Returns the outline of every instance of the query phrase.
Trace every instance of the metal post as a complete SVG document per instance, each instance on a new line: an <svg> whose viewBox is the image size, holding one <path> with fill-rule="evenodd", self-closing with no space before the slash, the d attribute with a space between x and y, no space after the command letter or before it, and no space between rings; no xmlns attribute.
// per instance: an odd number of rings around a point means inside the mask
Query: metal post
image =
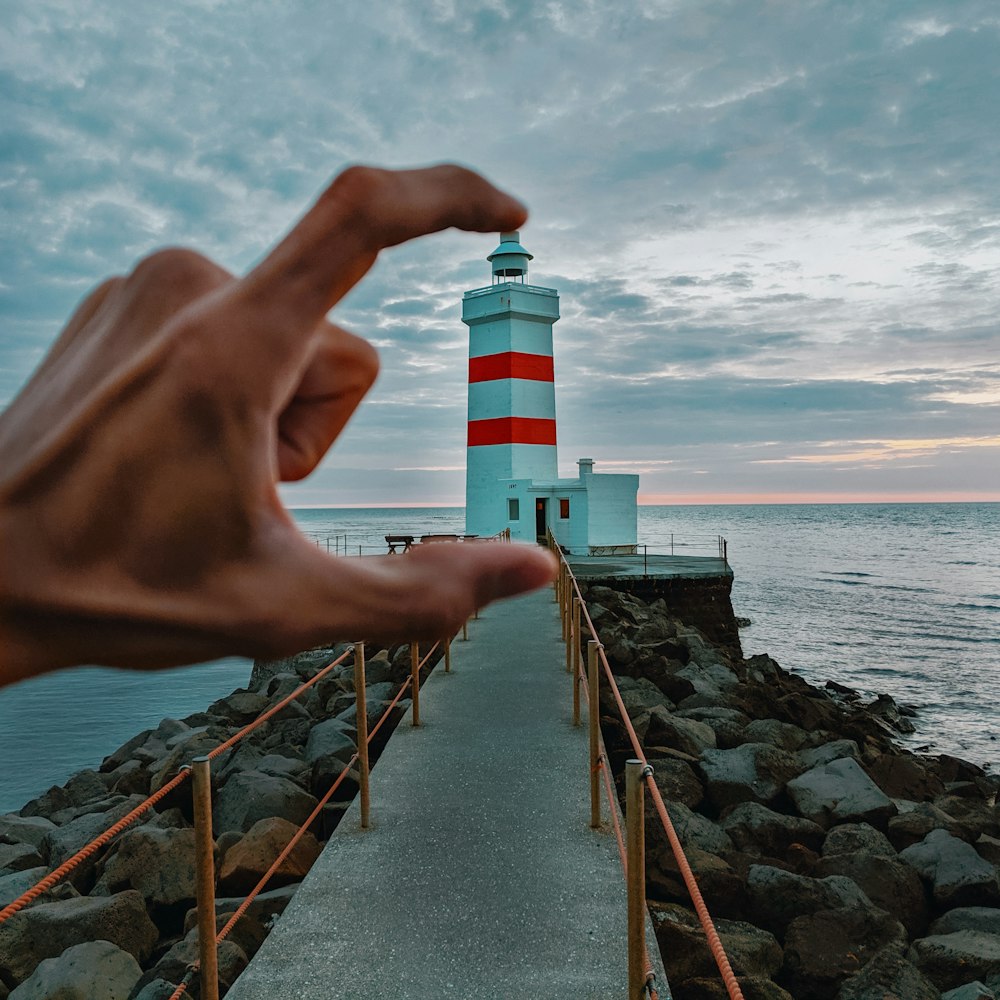
<svg viewBox="0 0 1000 1000"><path fill-rule="evenodd" d="M445 672L448 673L451 671L451 639L450 637L445 640Z"/></svg>
<svg viewBox="0 0 1000 1000"><path fill-rule="evenodd" d="M641 1000L644 994L646 978L644 965L645 939L645 910L644 815L644 776L647 767L641 760L631 759L626 762L627 887L628 1000Z"/></svg>
<svg viewBox="0 0 1000 1000"><path fill-rule="evenodd" d="M357 744L359 761L360 795L361 827L366 830L369 826L370 805L368 738L368 728L366 700L365 648L363 641L354 646L354 676L356 703L356 724L358 740Z"/></svg>
<svg viewBox="0 0 1000 1000"><path fill-rule="evenodd" d="M591 814L591 828L598 828L601 822L600 809L599 768L600 763L599 724L600 715L599 694L598 653L600 643L591 639L588 643L588 686L589 758Z"/></svg>
<svg viewBox="0 0 1000 1000"><path fill-rule="evenodd" d="M419 643L415 641L410 643L411 661L412 714L412 725L417 728L420 724L420 714L419 697L420 689L419 666Z"/></svg>
<svg viewBox="0 0 1000 1000"><path fill-rule="evenodd" d="M192 761L197 905L201 993L202 1000L218 1000L219 996L216 932L214 854L214 843L212 825L212 812L210 758L201 755Z"/></svg>

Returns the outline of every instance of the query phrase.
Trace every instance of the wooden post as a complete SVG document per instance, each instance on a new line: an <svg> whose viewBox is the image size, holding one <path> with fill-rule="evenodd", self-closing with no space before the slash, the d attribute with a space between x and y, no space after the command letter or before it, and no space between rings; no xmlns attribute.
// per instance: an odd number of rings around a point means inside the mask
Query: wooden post
<svg viewBox="0 0 1000 1000"><path fill-rule="evenodd" d="M628 1000L642 1000L645 990L646 974L644 957L645 949L645 915L646 909L645 890L644 837L644 775L646 767L641 760L631 759L626 762L627 887Z"/></svg>
<svg viewBox="0 0 1000 1000"><path fill-rule="evenodd" d="M354 677L356 701L356 724L358 739L357 743L359 762L361 826L365 830L369 827L370 813L369 761L368 748L368 726L366 700L365 649L363 641L355 645L354 654Z"/></svg>
<svg viewBox="0 0 1000 1000"><path fill-rule="evenodd" d="M468 620L463 622L462 629L462 635L463 641L468 641Z"/></svg>
<svg viewBox="0 0 1000 1000"><path fill-rule="evenodd" d="M591 828L599 828L601 821L599 774L600 757L599 728L600 713L599 692L598 651L601 645L595 640L589 640L588 645L588 687L589 761L591 816Z"/></svg>
<svg viewBox="0 0 1000 1000"><path fill-rule="evenodd" d="M206 755L193 759L193 803L194 807L197 917L199 945L201 996L204 1000L218 1000L219 996L216 931L214 854L214 842L212 826L212 812L210 760Z"/></svg>
<svg viewBox="0 0 1000 1000"><path fill-rule="evenodd" d="M582 602L580 598L574 596L573 602L572 645L572 673L576 676L579 674L581 657L581 612Z"/></svg>
<svg viewBox="0 0 1000 1000"><path fill-rule="evenodd" d="M450 674L451 668L451 639L450 637L445 640L445 672Z"/></svg>
<svg viewBox="0 0 1000 1000"><path fill-rule="evenodd" d="M420 726L420 707L419 700L420 688L419 665L419 642L414 641L410 643L411 661L412 714L412 725L416 727Z"/></svg>

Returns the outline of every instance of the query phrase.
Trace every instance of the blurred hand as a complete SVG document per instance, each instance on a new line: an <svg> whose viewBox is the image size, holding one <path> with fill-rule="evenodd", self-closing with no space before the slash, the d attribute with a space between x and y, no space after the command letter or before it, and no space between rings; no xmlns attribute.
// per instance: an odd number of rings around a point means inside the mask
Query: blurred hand
<svg viewBox="0 0 1000 1000"><path fill-rule="evenodd" d="M478 233L517 230L527 216L523 205L463 168L443 166L399 173L355 166L341 174L265 261L242 279L188 249L163 250L141 261L130 275L107 280L81 304L38 371L0 420L0 683L67 665L86 663L159 668L227 655L278 656L337 638L430 639L453 633L479 605L545 584L555 574L552 558L539 548L510 545L441 545L421 547L402 558L333 559L300 534L277 497L277 482L302 479L316 467L376 378L379 360L369 343L324 320L327 313L371 267L381 249L452 226Z"/></svg>

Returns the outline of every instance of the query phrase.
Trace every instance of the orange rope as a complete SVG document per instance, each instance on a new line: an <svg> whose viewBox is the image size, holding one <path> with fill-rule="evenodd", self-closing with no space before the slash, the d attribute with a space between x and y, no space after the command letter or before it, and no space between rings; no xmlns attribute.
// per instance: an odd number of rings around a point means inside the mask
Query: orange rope
<svg viewBox="0 0 1000 1000"><path fill-rule="evenodd" d="M310 815L299 828L266 872L240 905L226 924L218 933L216 939L217 944L222 942L246 911L298 842L329 800L345 779L354 763L358 762L359 756L356 752L318 803ZM368 735L367 741L369 745L378 731L388 718L411 684L412 677L408 676L397 694L388 705L376 724ZM441 643L435 643L418 666L418 670L424 666Z"/></svg>
<svg viewBox="0 0 1000 1000"><path fill-rule="evenodd" d="M0 924L14 915L69 874L83 862L189 777L190 771L185 768L166 784L111 827L82 848L56 869L0 911ZM347 658L353 650L347 650L279 703L263 713L229 739L212 750L207 756L212 760L252 732ZM428 656L434 651L434 646Z"/></svg>
<svg viewBox="0 0 1000 1000"><path fill-rule="evenodd" d="M67 860L61 865L0 911L0 923L11 917L75 869L83 861L87 859L156 803L190 776L190 771L184 769L155 793Z"/></svg>
<svg viewBox="0 0 1000 1000"><path fill-rule="evenodd" d="M679 840L671 822L660 792L651 774L646 776L647 785L682 876L689 893L708 943L731 1000L744 1000L742 992ZM647 764L641 745L630 719L601 643L598 647L598 654L637 759ZM565 565L591 634L595 640L600 641L580 591L578 583L564 556L560 553L559 558Z"/></svg>
<svg viewBox="0 0 1000 1000"><path fill-rule="evenodd" d="M226 924L216 935L216 944L221 943L246 911L301 838L346 777L352 765L359 759L356 752L318 803L307 819L299 828L266 872L240 905Z"/></svg>

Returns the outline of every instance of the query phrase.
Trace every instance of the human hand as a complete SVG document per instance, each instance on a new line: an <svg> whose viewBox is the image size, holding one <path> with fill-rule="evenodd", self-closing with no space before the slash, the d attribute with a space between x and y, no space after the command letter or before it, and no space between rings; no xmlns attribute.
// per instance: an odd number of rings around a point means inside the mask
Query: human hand
<svg viewBox="0 0 1000 1000"><path fill-rule="evenodd" d="M82 303L37 372L0 421L0 683L63 666L85 663L158 668L231 655L282 656L334 638L424 639L453 634L477 606L545 584L555 574L552 557L535 547L478 544L422 546L402 558L336 559L303 538L278 499L276 483L303 478L315 468L374 381L379 363L370 344L325 320L326 314L371 267L381 249L452 226L478 233L517 230L527 215L522 205L466 169L444 166L394 173L355 166L340 175L265 261L241 279L191 250L163 250L141 261L130 275L107 280Z"/></svg>

